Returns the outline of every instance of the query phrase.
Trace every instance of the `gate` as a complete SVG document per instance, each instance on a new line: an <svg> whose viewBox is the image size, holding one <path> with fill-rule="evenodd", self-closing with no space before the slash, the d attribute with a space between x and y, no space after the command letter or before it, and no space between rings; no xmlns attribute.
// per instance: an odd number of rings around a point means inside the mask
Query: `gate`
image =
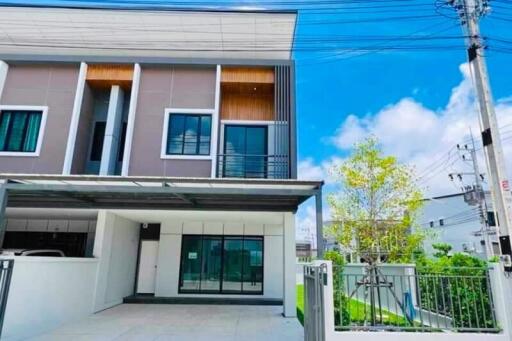
<svg viewBox="0 0 512 341"><path fill-rule="evenodd" d="M1 338L3 324L7 302L12 273L14 264L14 259L4 259L0 261L0 336Z"/></svg>
<svg viewBox="0 0 512 341"><path fill-rule="evenodd" d="M304 265L304 329L305 341L325 341L324 324L324 285L326 284L327 276L327 268L325 264L319 266L309 265Z"/></svg>

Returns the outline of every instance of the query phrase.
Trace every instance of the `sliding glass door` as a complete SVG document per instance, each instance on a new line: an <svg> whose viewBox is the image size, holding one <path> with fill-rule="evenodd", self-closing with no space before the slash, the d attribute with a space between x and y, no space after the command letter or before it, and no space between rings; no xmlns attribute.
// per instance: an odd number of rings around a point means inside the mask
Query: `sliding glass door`
<svg viewBox="0 0 512 341"><path fill-rule="evenodd" d="M258 178L267 178L267 126L261 126L225 125L224 150L223 175L225 177Z"/></svg>
<svg viewBox="0 0 512 341"><path fill-rule="evenodd" d="M179 293L214 293L237 294L263 294L263 237L235 236L216 236L184 235L182 244Z"/></svg>

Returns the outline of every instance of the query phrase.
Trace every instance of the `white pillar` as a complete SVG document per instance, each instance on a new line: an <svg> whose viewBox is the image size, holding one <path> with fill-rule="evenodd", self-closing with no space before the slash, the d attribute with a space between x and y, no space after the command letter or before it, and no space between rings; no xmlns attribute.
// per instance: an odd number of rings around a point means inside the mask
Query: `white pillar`
<svg viewBox="0 0 512 341"><path fill-rule="evenodd" d="M283 286L284 286L283 291L283 315L286 317L296 317L296 270L295 225L295 217L293 213L289 212L284 213L283 240Z"/></svg>
<svg viewBox="0 0 512 341"><path fill-rule="evenodd" d="M134 129L136 110L139 90L141 71L140 65L136 63L134 66L133 78L131 92L126 133L125 138L125 143L121 175L124 176L128 176L129 172L129 168L131 153L133 135Z"/></svg>
<svg viewBox="0 0 512 341"><path fill-rule="evenodd" d="M502 264L492 264L489 269L489 277L497 322L501 329L503 334L507 335L508 340L512 340L512 307L510 303L512 300L512 278L506 276L502 269Z"/></svg>
<svg viewBox="0 0 512 341"><path fill-rule="evenodd" d="M324 303L323 307L324 323L324 338L326 341L335 340L335 325L334 312L333 271L332 262L324 260L318 260L313 262L313 265L318 267L324 264L326 266L327 276L327 281L323 287L323 293Z"/></svg>
<svg viewBox="0 0 512 341"><path fill-rule="evenodd" d="M121 132L123 112L124 92L118 85L114 85L111 89L107 117L104 140L99 175L114 175L117 161Z"/></svg>
<svg viewBox="0 0 512 341"><path fill-rule="evenodd" d="M8 64L3 61L0 61L0 98L3 93L3 91L9 67Z"/></svg>
<svg viewBox="0 0 512 341"><path fill-rule="evenodd" d="M8 193L5 187L6 180L0 180L0 247L2 247L6 228L6 210L8 197Z"/></svg>
<svg viewBox="0 0 512 341"><path fill-rule="evenodd" d="M220 106L221 86L220 88L221 80L221 66L217 65L216 73L215 96L214 112L212 116L211 148L210 152L212 157L211 178L215 178L217 174L218 158L218 152L219 136L218 136L220 121Z"/></svg>
<svg viewBox="0 0 512 341"><path fill-rule="evenodd" d="M63 167L62 175L69 175L71 172L71 170L77 134L84 91L86 79L87 71L87 64L83 62L80 65L80 69L78 79L72 112L72 115L69 130Z"/></svg>

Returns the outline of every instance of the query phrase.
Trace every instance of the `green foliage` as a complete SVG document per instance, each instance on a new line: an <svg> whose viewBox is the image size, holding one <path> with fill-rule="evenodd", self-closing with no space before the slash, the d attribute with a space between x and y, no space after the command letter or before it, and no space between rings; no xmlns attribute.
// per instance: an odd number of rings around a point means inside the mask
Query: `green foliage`
<svg viewBox="0 0 512 341"><path fill-rule="evenodd" d="M323 259L332 261L333 265L333 267L337 267L341 271L345 264L345 260L342 254L336 251L332 250L329 250L324 253L324 255Z"/></svg>
<svg viewBox="0 0 512 341"><path fill-rule="evenodd" d="M324 252L324 259L332 261L333 265L333 288L335 292L334 297L334 307L335 325L347 325L350 321L349 307L348 302L348 298L343 294L337 294L336 291L341 289L344 285L343 275L345 260L342 254L337 251L332 250Z"/></svg>
<svg viewBox="0 0 512 341"><path fill-rule="evenodd" d="M417 259L417 268L419 276L418 282L419 286L422 306L425 310L437 311L452 318L452 325L456 328L497 328L496 324L492 317L492 306L489 283L487 276L487 263L475 257L462 253L456 253L449 257L447 251L445 255L441 255L435 260L424 257ZM439 250L448 250L443 246Z"/></svg>
<svg viewBox="0 0 512 341"><path fill-rule="evenodd" d="M422 205L422 193L415 183L413 170L397 161L394 156L384 156L376 138L371 137L355 145L353 154L340 166L334 168L331 173L339 182L341 188L340 193L328 196L328 202L332 209L335 222L326 233L333 235L344 248L354 251L359 255L372 261L380 260L383 254L388 262L410 262L414 251L421 247L424 236L417 223L418 212Z"/></svg>
<svg viewBox="0 0 512 341"><path fill-rule="evenodd" d="M447 257L452 249L452 247L450 244L446 243L435 243L431 246L437 251L434 253L434 257L439 258L443 257Z"/></svg>

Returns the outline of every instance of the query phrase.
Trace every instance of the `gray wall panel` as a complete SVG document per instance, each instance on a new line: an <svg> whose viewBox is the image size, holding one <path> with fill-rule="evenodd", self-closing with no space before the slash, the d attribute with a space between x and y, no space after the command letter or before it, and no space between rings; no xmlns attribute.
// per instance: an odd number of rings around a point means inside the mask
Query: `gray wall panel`
<svg viewBox="0 0 512 341"><path fill-rule="evenodd" d="M83 174L87 160L89 156L88 153L90 142L90 136L92 129L92 119L94 103L94 99L92 91L86 83L84 90L79 122L73 158L71 173L74 174Z"/></svg>
<svg viewBox="0 0 512 341"><path fill-rule="evenodd" d="M195 108L199 109L214 108L215 98L215 84L216 70L214 66L204 67L169 66L169 67L142 67L140 84L129 171L129 175L176 176L187 176L210 177L211 161L207 160L187 160L161 159L161 146L165 109L170 107L177 108Z"/></svg>
<svg viewBox="0 0 512 341"><path fill-rule="evenodd" d="M18 157L0 156L0 172L55 174L61 174L69 128L79 69L77 65L10 65L4 89L0 103L4 105L23 105L48 106L48 116L40 154L40 157Z"/></svg>

